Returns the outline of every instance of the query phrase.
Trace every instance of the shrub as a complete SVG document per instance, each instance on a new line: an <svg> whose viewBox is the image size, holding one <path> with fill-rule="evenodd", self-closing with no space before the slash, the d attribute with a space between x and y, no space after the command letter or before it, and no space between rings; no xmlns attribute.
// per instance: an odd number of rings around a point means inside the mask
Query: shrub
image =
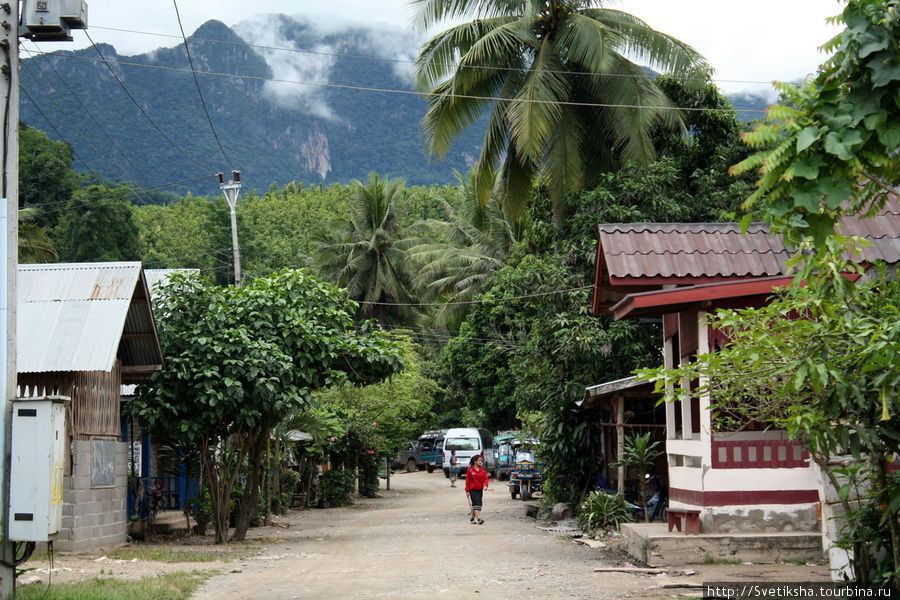
<svg viewBox="0 0 900 600"><path fill-rule="evenodd" d="M301 474L291 469L284 469L281 473L279 482L281 491L278 499L282 512L285 514L290 507L293 495L301 480Z"/></svg>
<svg viewBox="0 0 900 600"><path fill-rule="evenodd" d="M349 504L350 500L350 496L354 489L355 483L355 478L352 472L345 471L340 469L331 469L323 474L321 481L321 499L326 502L332 505L342 505Z"/></svg>
<svg viewBox="0 0 900 600"><path fill-rule="evenodd" d="M589 534L599 530L618 530L622 523L629 521L628 510L624 499L621 494L609 494L598 491L590 493L580 505L578 514L576 518L579 525L583 531Z"/></svg>

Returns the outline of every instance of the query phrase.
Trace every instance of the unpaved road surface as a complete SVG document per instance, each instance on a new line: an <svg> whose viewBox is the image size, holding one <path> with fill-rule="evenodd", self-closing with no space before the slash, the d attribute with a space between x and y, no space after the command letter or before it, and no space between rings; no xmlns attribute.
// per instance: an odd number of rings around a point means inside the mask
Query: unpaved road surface
<svg viewBox="0 0 900 600"><path fill-rule="evenodd" d="M380 490L378 498L356 500L354 506L317 510L295 511L277 518L275 526L250 529L245 543L203 547L209 538L189 538L166 543L181 550L220 550L224 560L214 563L180 563L99 559L105 551L89 555L55 557L54 583L96 576L134 579L163 572L202 570L218 570L194 595L192 600L447 599L472 598L525 600L700 597L700 589L663 587L677 583L695 586L705 581L826 581L829 575L825 566L769 565L690 565L671 567L666 575L593 571L597 568L622 566L630 561L613 538L604 549L592 549L574 543L562 524L542 523L526 516L524 502L511 499L503 482L494 482L484 498L484 525L470 525L462 480L454 490L441 472L396 473L391 479L391 490ZM29 562L38 574L47 565ZM139 544L141 548L153 548L154 544ZM694 573L683 577L682 570Z"/></svg>
<svg viewBox="0 0 900 600"><path fill-rule="evenodd" d="M358 501L351 507L295 513L291 517L291 527L283 532L284 543L270 549L281 557L270 561L242 561L240 573L227 573L213 578L193 597L198 600L359 598L363 599L528 599L673 598L690 592L686 589L660 588L661 581L673 579L627 573L595 573L594 568L620 566L629 559L612 548L592 549L573 543L571 536L537 527L554 528L552 523L539 523L526 516L524 502L511 499L503 482L492 482L492 488L484 494L484 525L470 525L462 480L452 489L443 474L419 472L392 476L392 490L381 490L382 498ZM690 581L791 580L827 579L825 567L808 568L795 566L695 565L670 571L694 570Z"/></svg>

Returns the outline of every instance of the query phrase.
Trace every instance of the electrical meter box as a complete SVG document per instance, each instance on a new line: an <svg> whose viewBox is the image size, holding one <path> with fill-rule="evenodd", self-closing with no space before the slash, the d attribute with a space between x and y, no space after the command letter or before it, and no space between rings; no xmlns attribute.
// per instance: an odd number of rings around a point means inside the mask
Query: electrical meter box
<svg viewBox="0 0 900 600"><path fill-rule="evenodd" d="M20 35L37 41L72 41L71 29L87 29L87 3L83 0L24 0L22 12L22 24L20 30Z"/></svg>
<svg viewBox="0 0 900 600"><path fill-rule="evenodd" d="M60 396L33 397L13 401L10 482L9 535L12 541L52 541L60 530L62 518L63 490L63 477L66 447L65 410L68 398Z"/></svg>

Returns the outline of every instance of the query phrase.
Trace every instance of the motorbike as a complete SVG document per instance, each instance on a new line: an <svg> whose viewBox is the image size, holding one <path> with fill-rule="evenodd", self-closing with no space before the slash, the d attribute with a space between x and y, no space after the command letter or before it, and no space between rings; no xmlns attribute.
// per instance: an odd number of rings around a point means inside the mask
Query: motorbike
<svg viewBox="0 0 900 600"><path fill-rule="evenodd" d="M525 502L530 500L534 492L542 491L543 481L542 474L540 469L541 465L537 460L533 452L529 450L517 450L515 458L515 467L509 472L509 481L508 485L511 497L514 500L519 494Z"/></svg>
<svg viewBox="0 0 900 600"><path fill-rule="evenodd" d="M658 519L662 520L665 519L665 510L668 506L668 490L664 488L658 475L648 475L644 476L648 480L648 484L655 491L647 503L647 511L650 516L649 521L652 522ZM645 516L644 507L634 502L638 500L636 497L629 497L626 493L625 504L627 509L632 520L636 522L645 521ZM596 491L612 495L618 495L617 491L610 489L605 486L605 477L602 485L598 480Z"/></svg>

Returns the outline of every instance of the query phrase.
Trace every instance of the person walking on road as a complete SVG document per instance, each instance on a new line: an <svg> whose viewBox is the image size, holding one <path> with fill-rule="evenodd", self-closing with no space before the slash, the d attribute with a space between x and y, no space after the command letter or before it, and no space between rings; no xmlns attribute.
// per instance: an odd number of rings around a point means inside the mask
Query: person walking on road
<svg viewBox="0 0 900 600"><path fill-rule="evenodd" d="M477 455L471 459L469 468L467 469L465 479L465 492L470 501L471 507L470 523L482 525L484 522L480 514L483 507L483 491L487 490L489 477L487 472L483 467L483 456Z"/></svg>
<svg viewBox="0 0 900 600"><path fill-rule="evenodd" d="M459 469L458 463L458 459L456 455L456 451L452 449L450 459L450 472L449 470L450 487L456 487L455 482L457 481Z"/></svg>

